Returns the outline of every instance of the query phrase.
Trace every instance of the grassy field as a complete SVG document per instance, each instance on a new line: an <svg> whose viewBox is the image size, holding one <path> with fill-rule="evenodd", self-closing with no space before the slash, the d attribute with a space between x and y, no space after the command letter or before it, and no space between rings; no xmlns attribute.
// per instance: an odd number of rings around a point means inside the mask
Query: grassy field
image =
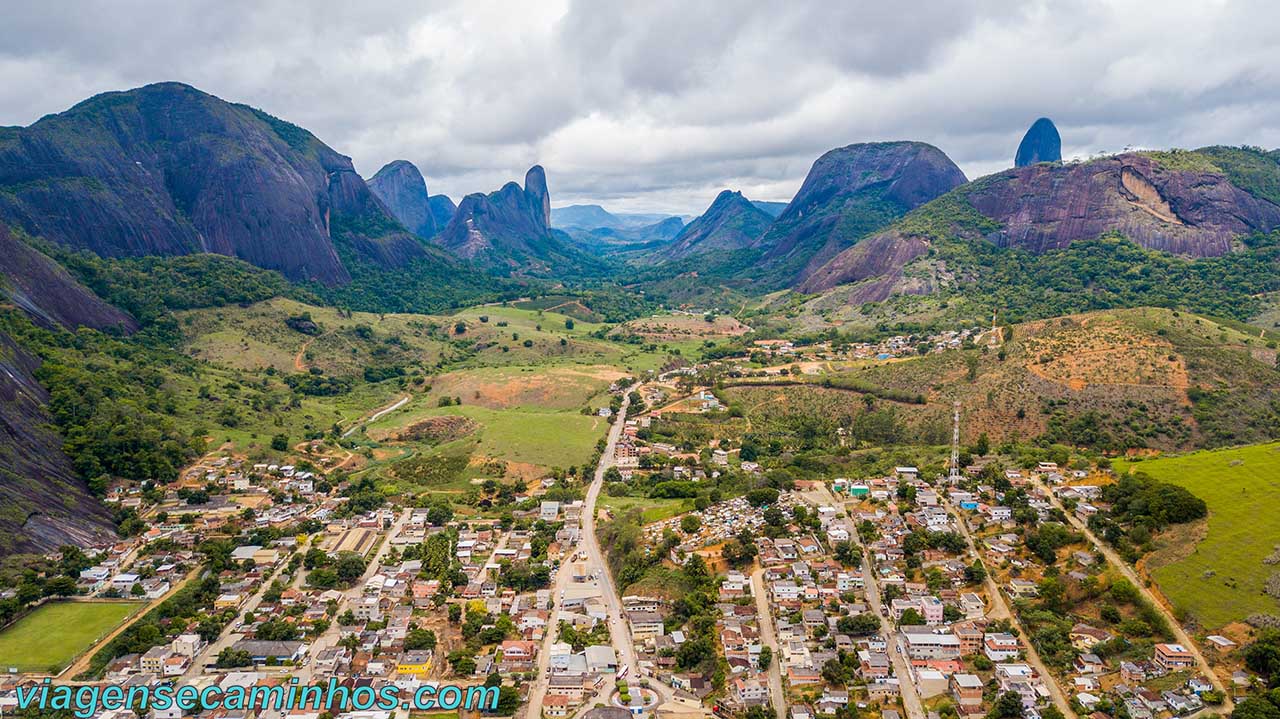
<svg viewBox="0 0 1280 719"><path fill-rule="evenodd" d="M397 438L402 431L427 418L448 415L466 417L475 423L476 429L465 437L425 451L470 455L472 464L480 464L489 459L505 461L511 475L532 479L550 467L567 467L584 463L590 459L596 443L607 432L608 424L604 419L574 411L518 407L498 409L466 404L443 407L435 406L434 396L418 396L406 406L366 426L366 435L387 446L396 446ZM483 475L467 472L467 478Z"/></svg>
<svg viewBox="0 0 1280 719"><path fill-rule="evenodd" d="M42 672L55 673L68 665L76 657L142 607L144 602L77 602L65 601L45 604L0 633L0 669L15 668L23 672Z"/></svg>
<svg viewBox="0 0 1280 719"><path fill-rule="evenodd" d="M1209 504L1208 530L1203 540L1188 554L1164 566L1154 567L1152 573L1163 591L1178 609L1187 611L1206 628L1216 628L1254 613L1280 614L1280 602L1266 594L1263 587L1280 566L1263 563L1280 545L1280 514L1273 510L1280 502L1280 442L1129 463L1116 463L1116 471L1139 470L1159 479L1184 486Z"/></svg>
<svg viewBox="0 0 1280 719"><path fill-rule="evenodd" d="M598 504L609 509L616 514L636 508L641 508L643 521L647 523L657 522L667 518L694 510L694 504L692 499L657 499L637 497L616 497L601 493Z"/></svg>

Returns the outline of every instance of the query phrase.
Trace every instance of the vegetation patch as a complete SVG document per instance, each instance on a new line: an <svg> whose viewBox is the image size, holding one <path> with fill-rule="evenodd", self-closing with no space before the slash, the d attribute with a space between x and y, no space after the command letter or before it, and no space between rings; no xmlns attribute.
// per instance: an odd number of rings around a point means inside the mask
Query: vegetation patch
<svg viewBox="0 0 1280 719"><path fill-rule="evenodd" d="M1154 478L1184 487L1208 504L1209 516L1205 537L1188 555L1166 565L1153 568L1151 573L1175 607L1188 614L1206 628L1217 628L1253 614L1276 614L1280 609L1280 601L1266 593L1266 583L1272 572L1266 562L1280 542L1280 514L1266 509L1280 504L1280 442L1229 449L1198 452L1187 455L1134 462L1116 462L1115 470L1120 473L1138 469Z"/></svg>
<svg viewBox="0 0 1280 719"><path fill-rule="evenodd" d="M44 604L0 632L0 669L16 668L20 672L58 673L74 659L139 610L145 604L137 602L91 602L59 601Z"/></svg>

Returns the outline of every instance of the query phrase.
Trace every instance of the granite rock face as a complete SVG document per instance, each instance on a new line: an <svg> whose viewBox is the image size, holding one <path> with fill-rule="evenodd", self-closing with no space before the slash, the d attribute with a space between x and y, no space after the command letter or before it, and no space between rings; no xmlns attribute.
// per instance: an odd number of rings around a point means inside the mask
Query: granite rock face
<svg viewBox="0 0 1280 719"><path fill-rule="evenodd" d="M1061 150L1061 138L1053 122L1048 117L1041 117L1034 122L1025 134L1017 149L1015 157L1015 167L1023 167L1043 162L1058 162L1062 161Z"/></svg>
<svg viewBox="0 0 1280 719"><path fill-rule="evenodd" d="M395 217L411 232L423 238L430 238L438 232L439 228L432 210L425 180L417 167L407 160L396 160L382 167L367 183L370 189Z"/></svg>
<svg viewBox="0 0 1280 719"><path fill-rule="evenodd" d="M62 439L53 428L53 420L46 408L48 394L34 376L41 360L27 352L5 333L0 331L0 449L0 502L7 510L0 513L0 555L56 551L62 545L84 546L114 539L115 531L106 506L91 494L62 450Z"/></svg>
<svg viewBox="0 0 1280 719"><path fill-rule="evenodd" d="M767 230L774 218L757 207L739 191L723 190L705 212L683 227L670 246L661 253L663 257L670 260L680 259L712 251L727 251L747 248Z"/></svg>
<svg viewBox="0 0 1280 719"><path fill-rule="evenodd" d="M1115 232L1146 248L1192 258L1221 256L1234 250L1239 236L1280 228L1280 206L1240 188L1220 172L1170 167L1148 153L1128 153L1084 163L1065 165L1037 164L1005 171L975 181L958 190L958 200L1000 226L981 235L962 231L960 236L1039 254ZM796 287L805 292L822 292L840 285L876 278L901 277L902 268L928 251L929 240L892 227L857 243L804 277ZM893 281L881 286L892 294ZM889 296L881 292L874 300Z"/></svg>
<svg viewBox="0 0 1280 719"><path fill-rule="evenodd" d="M882 228L906 212L966 182L964 174L942 151L924 142L856 143L827 152L815 162L798 193L754 246L762 250L761 262L754 272L756 276L775 283L792 284L818 268L863 237Z"/></svg>
<svg viewBox="0 0 1280 719"><path fill-rule="evenodd" d="M1267 231L1280 225L1280 207L1238 188L1221 173L1171 169L1146 154L1129 153L1069 166L1035 165L1003 172L973 185L966 197L977 211L1001 224L1003 228L987 238L998 245L1025 249L1037 253L1065 247L1075 240L1093 239L1106 232L1117 232L1147 248L1190 257L1220 256L1231 251L1235 237L1258 230Z"/></svg>
<svg viewBox="0 0 1280 719"><path fill-rule="evenodd" d="M101 330L114 326L126 332L134 331L139 327L134 318L104 301L74 278L54 260L14 236L5 225L0 224L0 296L29 315L36 323L47 328L60 326L70 329L83 326Z"/></svg>
<svg viewBox="0 0 1280 719"><path fill-rule="evenodd" d="M450 222L433 241L454 255L467 260L477 267L491 273L544 275L557 272L574 270L578 264L590 263L591 259L565 243L550 226L550 196L543 167L535 165L527 172L524 187L511 181L497 191L487 194L474 193L463 198Z"/></svg>
<svg viewBox="0 0 1280 719"><path fill-rule="evenodd" d="M246 106L229 103L180 83L160 83L128 91L101 94L25 128L0 128L0 220L51 241L110 257L211 252L238 257L296 280L312 280L329 285L343 284L351 278L333 242L339 235L379 246L389 243L399 247L392 255L421 254L426 248L413 249L403 229L355 172L350 159L336 152L303 129Z"/></svg>
<svg viewBox="0 0 1280 719"><path fill-rule="evenodd" d="M429 196L429 209L432 215L434 223L438 229L442 229L449 224L457 210L456 204L446 195L441 194Z"/></svg>

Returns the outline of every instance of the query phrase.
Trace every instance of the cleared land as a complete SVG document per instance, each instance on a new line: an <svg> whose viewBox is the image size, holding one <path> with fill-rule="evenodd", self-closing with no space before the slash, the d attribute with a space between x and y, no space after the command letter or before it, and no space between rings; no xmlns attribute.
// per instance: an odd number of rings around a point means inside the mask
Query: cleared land
<svg viewBox="0 0 1280 719"><path fill-rule="evenodd" d="M0 632L0 669L16 668L19 672L43 672L54 674L64 668L78 655L146 604L139 602L84 602L64 601L45 604L7 628Z"/></svg>
<svg viewBox="0 0 1280 719"><path fill-rule="evenodd" d="M667 518L694 510L694 504L692 499L661 499L637 497L621 497L609 496L602 493L598 500L600 506L607 508L617 515L635 508L641 508L643 522L647 524L660 521Z"/></svg>
<svg viewBox="0 0 1280 719"><path fill-rule="evenodd" d="M1280 503L1280 442L1229 449L1198 452L1182 456L1116 464L1116 472L1142 471L1158 479L1180 485L1205 500L1209 509L1208 527L1203 539L1193 550L1168 564L1148 568L1175 607L1190 614L1205 628L1214 629L1256 613L1280 614L1280 601L1264 592L1269 579L1280 570L1280 564L1267 563L1280 545L1280 512L1273 511Z"/></svg>

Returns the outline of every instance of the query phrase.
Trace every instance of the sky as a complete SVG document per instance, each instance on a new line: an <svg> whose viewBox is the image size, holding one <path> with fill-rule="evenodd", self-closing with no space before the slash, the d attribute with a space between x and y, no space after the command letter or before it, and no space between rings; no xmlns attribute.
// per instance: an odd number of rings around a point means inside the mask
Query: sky
<svg viewBox="0 0 1280 719"><path fill-rule="evenodd" d="M789 200L821 152L856 142L908 139L930 142L943 150L972 178L1009 167L1020 137L1036 116L1050 116L1060 129L1065 156L1085 157L1132 147L1161 148L1229 144L1280 147L1280 7L1271 2L1165 1L1158 4L1083 0L984 2L980 0L727 2L571 0L509 2L192 0L173 2L49 0L8 6L0 30L0 125L26 125L94 94L162 81L182 81L231 101L246 102L304 127L352 160L365 177L394 159L409 159L422 170L431 193L462 194L496 189L538 162L546 167L554 206L595 202L615 211L698 213L726 186L761 200Z"/></svg>

